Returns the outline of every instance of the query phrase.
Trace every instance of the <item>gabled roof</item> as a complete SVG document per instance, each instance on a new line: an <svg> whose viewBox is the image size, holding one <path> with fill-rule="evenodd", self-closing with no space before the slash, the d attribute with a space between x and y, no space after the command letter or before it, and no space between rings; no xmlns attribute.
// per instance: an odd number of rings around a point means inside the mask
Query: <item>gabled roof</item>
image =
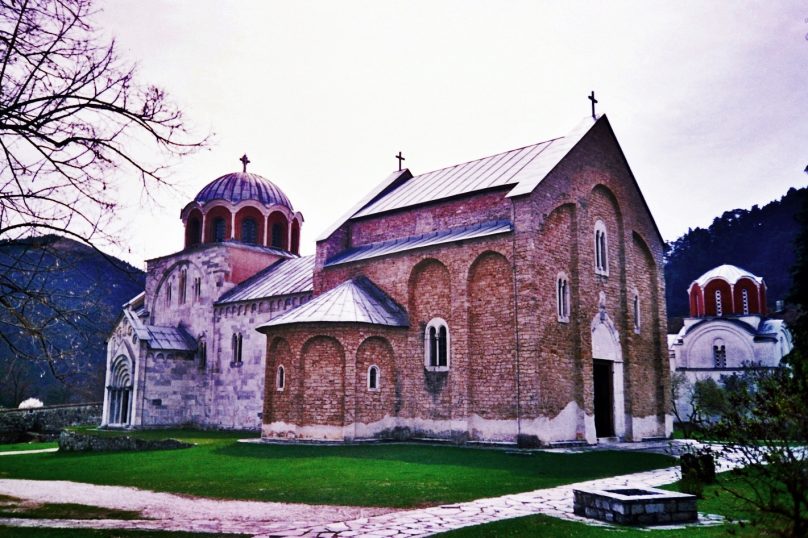
<svg viewBox="0 0 808 538"><path fill-rule="evenodd" d="M324 266L331 266L425 247L446 243L488 236L512 231L513 227L511 222L506 220L495 221L434 232L398 239L378 242L349 249L327 260Z"/></svg>
<svg viewBox="0 0 808 538"><path fill-rule="evenodd" d="M456 165L415 176L354 214L352 218L361 217L487 189L518 184L533 177L537 164L543 162L542 155L554 145L561 144L562 139L554 139L476 160Z"/></svg>
<svg viewBox="0 0 808 538"><path fill-rule="evenodd" d="M347 281L304 304L258 327L257 330L283 325L305 323L358 323L406 328L409 324L406 311L366 277L358 277Z"/></svg>
<svg viewBox="0 0 808 538"><path fill-rule="evenodd" d="M717 278L722 279L733 285L743 278L748 278L759 284L763 282L762 278L755 275L750 272L733 265L728 264L724 264L704 273L690 285L697 284L703 288L708 281Z"/></svg>
<svg viewBox="0 0 808 538"><path fill-rule="evenodd" d="M243 282L226 293L215 304L221 304L255 300L270 297L311 292L313 288L313 274L315 262L314 255L304 257L281 260L277 262Z"/></svg>

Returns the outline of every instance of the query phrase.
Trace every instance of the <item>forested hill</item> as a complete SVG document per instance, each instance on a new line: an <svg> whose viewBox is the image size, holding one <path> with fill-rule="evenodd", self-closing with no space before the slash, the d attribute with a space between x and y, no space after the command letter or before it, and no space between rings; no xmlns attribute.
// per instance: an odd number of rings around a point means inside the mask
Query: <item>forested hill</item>
<svg viewBox="0 0 808 538"><path fill-rule="evenodd" d="M665 269L667 311L669 317L687 316L689 312L687 290L691 282L710 269L725 263L735 265L764 278L767 286L767 295L770 311L774 306L776 300L786 299L791 283L791 268L795 259L794 243L798 229L795 217L804 204L808 203L808 188L797 189L791 188L785 196L762 207L754 206L749 210L739 209L725 212L706 229L699 228L693 229L675 241L668 244Z"/></svg>
<svg viewBox="0 0 808 538"><path fill-rule="evenodd" d="M106 255L84 244L55 235L0 242L0 288L3 301L0 305L0 406L13 406L22 399L36 397L49 404L77 401L99 401L103 396L104 368L106 347L105 343L121 310L122 305L144 289L145 273L118 259ZM26 329L27 322L44 333L49 351L59 359L51 366L43 358L42 348L37 345L32 331ZM57 377L63 378L64 383L57 381Z"/></svg>

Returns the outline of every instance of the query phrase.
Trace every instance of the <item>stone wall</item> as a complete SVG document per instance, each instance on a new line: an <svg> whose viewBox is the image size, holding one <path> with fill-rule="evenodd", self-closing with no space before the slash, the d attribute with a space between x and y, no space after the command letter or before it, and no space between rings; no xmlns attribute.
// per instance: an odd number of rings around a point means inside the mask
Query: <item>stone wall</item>
<svg viewBox="0 0 808 538"><path fill-rule="evenodd" d="M98 425L101 421L102 403L90 403L88 404L60 405L29 409L6 409L0 410L0 442L8 443L26 439L26 433L42 434L49 436L56 436L64 427L79 425Z"/></svg>
<svg viewBox="0 0 808 538"><path fill-rule="evenodd" d="M112 436L81 434L69 431L62 431L59 437L59 450L65 452L89 452L165 450L172 449L189 448L194 445L173 439L148 440L124 436Z"/></svg>

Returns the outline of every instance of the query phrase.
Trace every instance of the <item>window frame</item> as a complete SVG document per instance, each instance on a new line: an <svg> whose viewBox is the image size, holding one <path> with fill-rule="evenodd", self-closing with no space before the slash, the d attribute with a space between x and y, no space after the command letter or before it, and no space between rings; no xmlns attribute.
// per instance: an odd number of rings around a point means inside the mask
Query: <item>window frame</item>
<svg viewBox="0 0 808 538"><path fill-rule="evenodd" d="M449 330L448 323L443 318L435 317L430 320L425 327L424 332L424 366L426 370L433 372L440 372L449 371L451 364L451 331ZM434 331L434 339L430 334ZM435 357L434 364L432 358L434 354ZM440 336L442 331L445 336Z"/></svg>
<svg viewBox="0 0 808 538"><path fill-rule="evenodd" d="M367 374L367 390L371 392L377 392L381 390L381 371L378 365L373 364L368 367ZM372 377L372 373L375 369L375 384L371 383Z"/></svg>
<svg viewBox="0 0 808 538"><path fill-rule="evenodd" d="M641 326L642 322L641 317L641 307L640 296L637 290L633 290L632 305L632 312L634 320L634 332L638 334L641 332Z"/></svg>
<svg viewBox="0 0 808 538"><path fill-rule="evenodd" d="M609 276L608 236L607 229L605 223L599 219L595 222L593 238L594 240L595 267L595 273L604 276Z"/></svg>
<svg viewBox="0 0 808 538"><path fill-rule="evenodd" d="M556 311L558 323L569 323L570 319L570 302L569 280L565 272L558 272L556 279Z"/></svg>
<svg viewBox="0 0 808 538"><path fill-rule="evenodd" d="M285 388L285 380L286 382L285 373L285 368L283 363L276 368L276 384L275 382L277 392L283 392Z"/></svg>

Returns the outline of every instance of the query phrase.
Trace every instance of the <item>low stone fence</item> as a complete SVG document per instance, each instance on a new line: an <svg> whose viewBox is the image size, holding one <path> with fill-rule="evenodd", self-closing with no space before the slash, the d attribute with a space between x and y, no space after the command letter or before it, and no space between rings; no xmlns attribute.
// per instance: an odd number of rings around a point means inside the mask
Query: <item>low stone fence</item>
<svg viewBox="0 0 808 538"><path fill-rule="evenodd" d="M77 452L134 451L161 450L187 448L192 447L192 444L172 439L149 440L120 435L110 436L86 434L69 431L62 431L59 437L59 450L67 452Z"/></svg>
<svg viewBox="0 0 808 538"><path fill-rule="evenodd" d="M0 443L10 443L28 440L32 438L56 438L61 430L66 427L78 425L100 425L103 403L94 403L57 405L27 409L0 409Z"/></svg>

